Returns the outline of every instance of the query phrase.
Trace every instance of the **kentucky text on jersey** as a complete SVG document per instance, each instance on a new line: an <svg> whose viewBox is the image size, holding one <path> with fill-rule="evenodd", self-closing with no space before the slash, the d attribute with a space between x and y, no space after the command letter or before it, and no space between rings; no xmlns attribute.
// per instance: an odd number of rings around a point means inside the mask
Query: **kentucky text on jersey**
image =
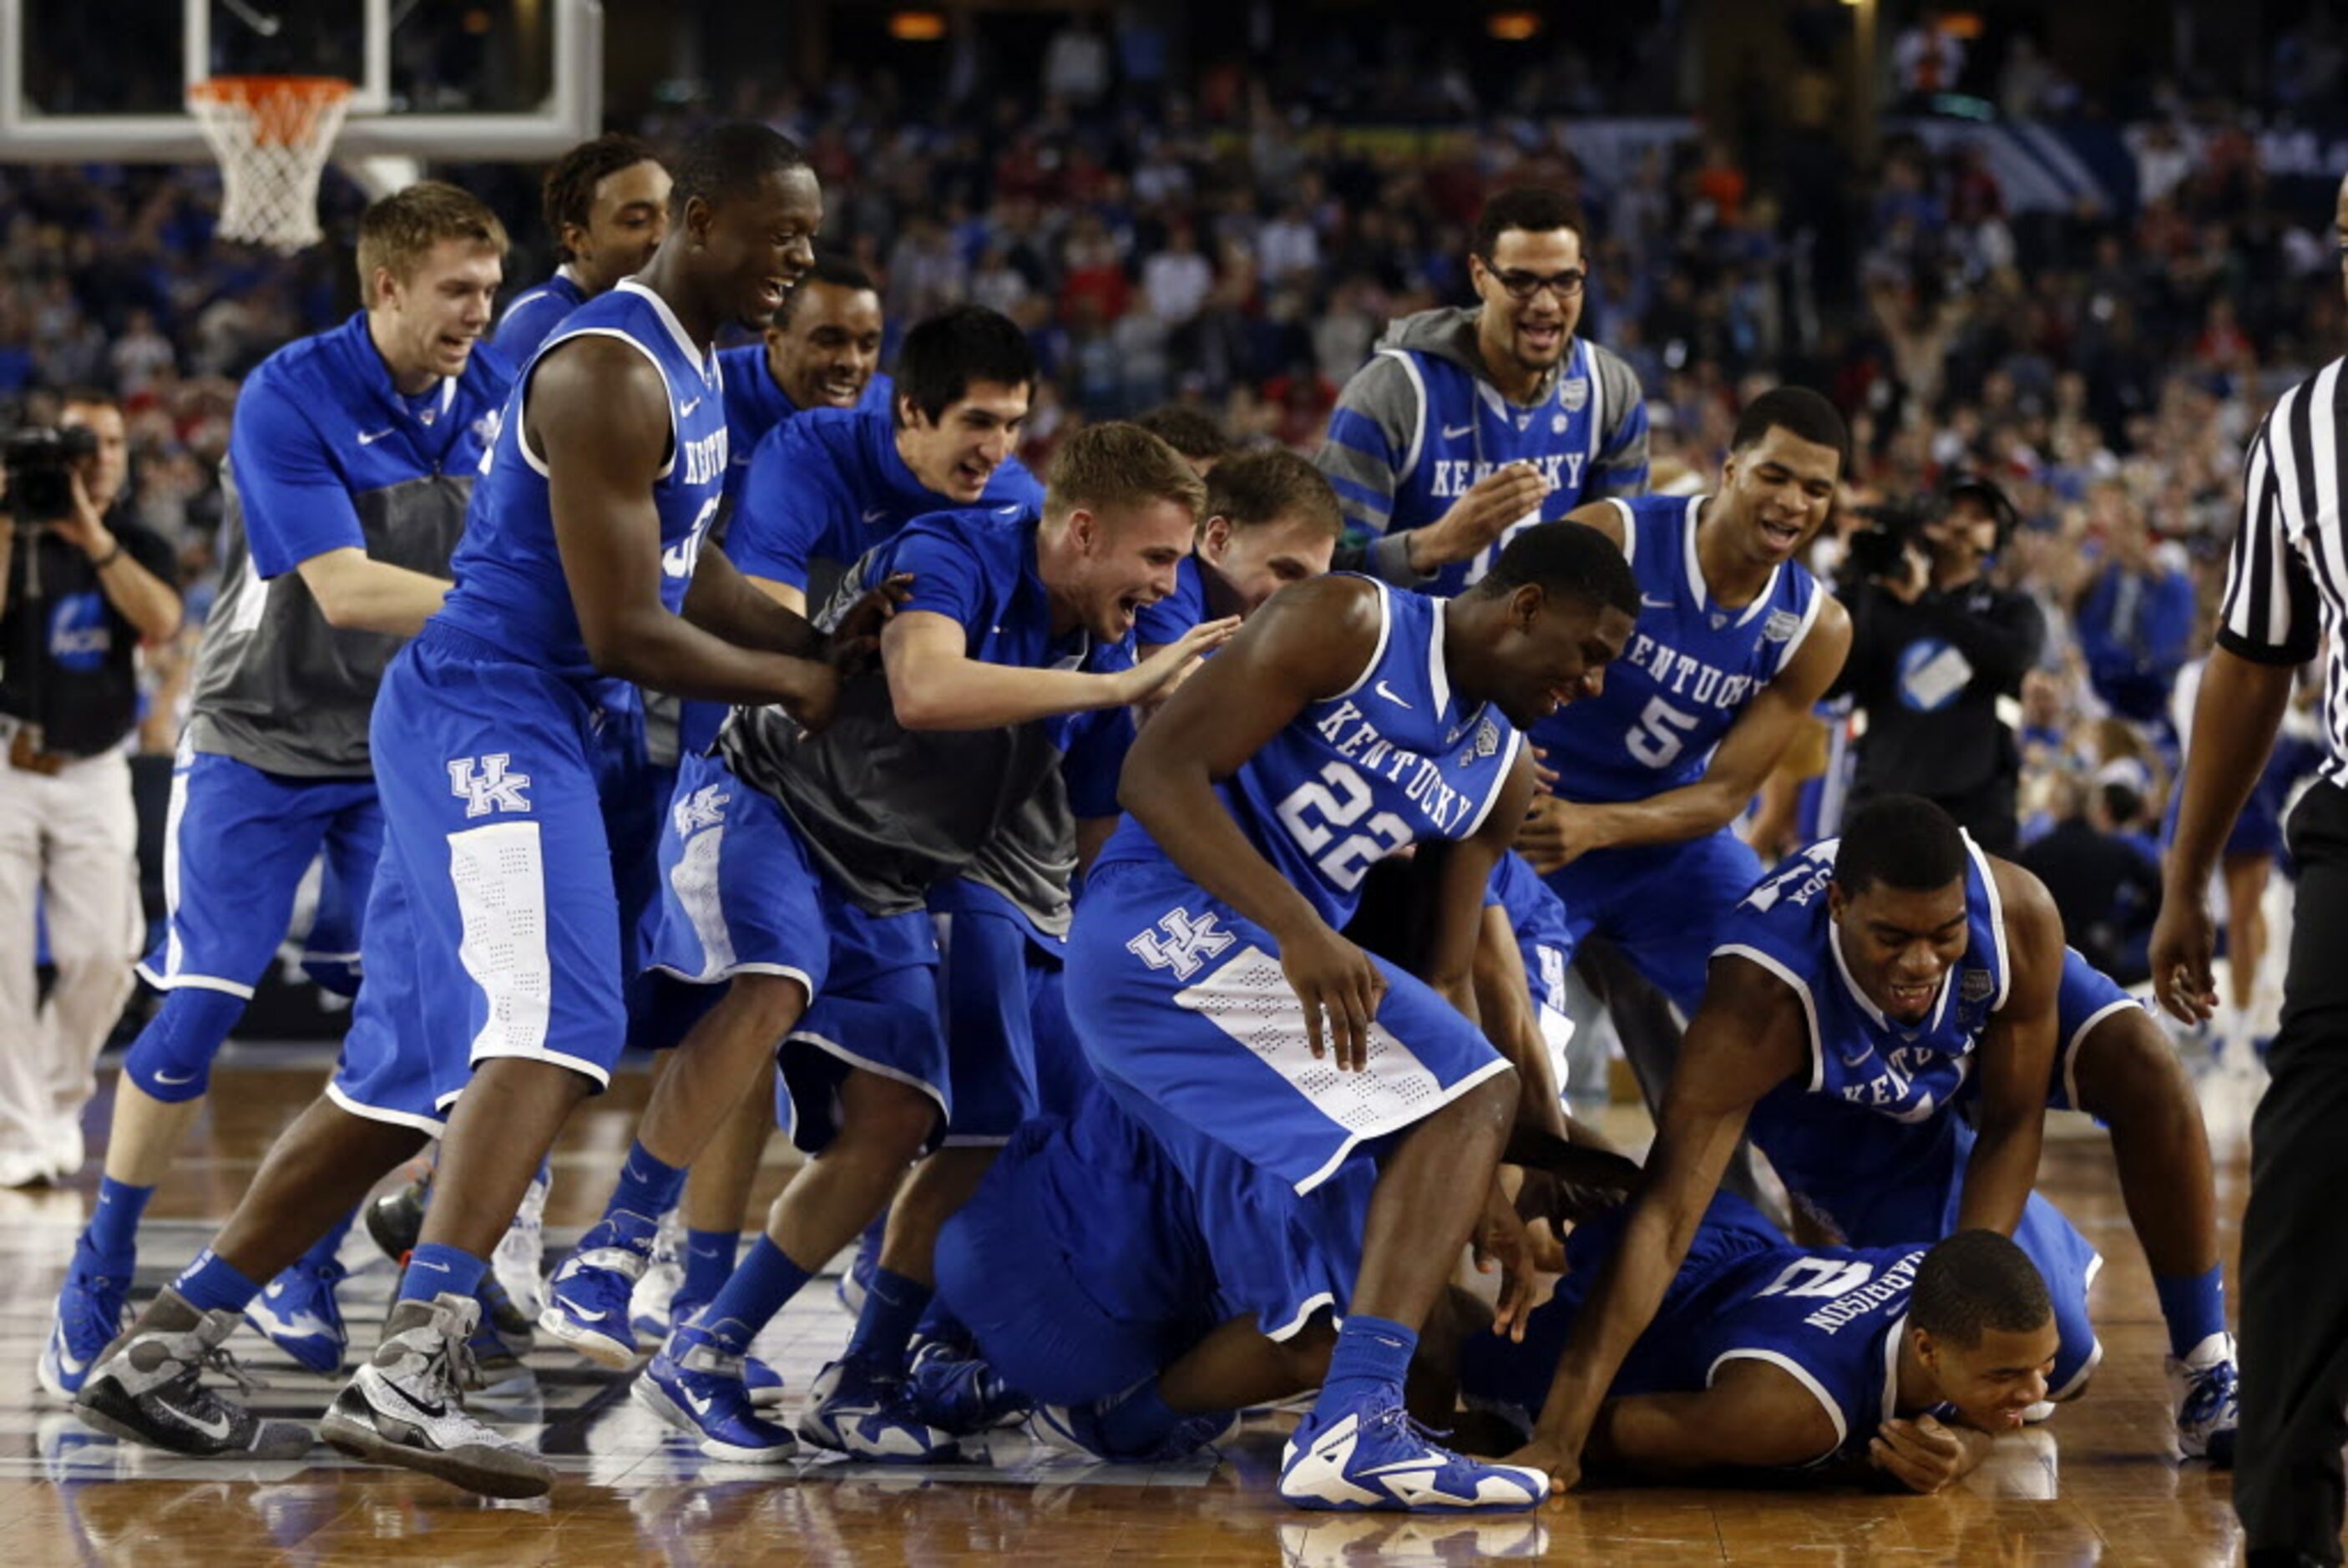
<svg viewBox="0 0 2348 1568"><path fill-rule="evenodd" d="M1469 814L1485 804L1482 799L1469 797L1446 782L1442 765L1385 738L1362 708L1350 700L1342 700L1314 726L1339 755L1362 769L1404 786L1406 798L1417 806L1438 837L1457 837ZM1340 773L1327 770L1323 775L1333 783L1339 782Z"/></svg>
<svg viewBox="0 0 2348 1568"><path fill-rule="evenodd" d="M1504 464L1488 459L1444 459L1434 461L1431 491L1438 499L1457 499ZM1579 491L1587 452L1535 454L1523 459L1538 469L1550 486Z"/></svg>

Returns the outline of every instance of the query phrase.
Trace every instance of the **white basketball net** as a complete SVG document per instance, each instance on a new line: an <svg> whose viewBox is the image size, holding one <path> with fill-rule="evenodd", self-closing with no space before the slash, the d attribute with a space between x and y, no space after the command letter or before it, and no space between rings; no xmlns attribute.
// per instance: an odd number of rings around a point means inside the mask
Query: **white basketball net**
<svg viewBox="0 0 2348 1568"><path fill-rule="evenodd" d="M324 238L317 218L317 196L324 166L346 111L353 85L336 78L304 77L235 77L211 78L190 89L188 103L223 171L223 203L217 232L222 238L266 245L289 255Z"/></svg>

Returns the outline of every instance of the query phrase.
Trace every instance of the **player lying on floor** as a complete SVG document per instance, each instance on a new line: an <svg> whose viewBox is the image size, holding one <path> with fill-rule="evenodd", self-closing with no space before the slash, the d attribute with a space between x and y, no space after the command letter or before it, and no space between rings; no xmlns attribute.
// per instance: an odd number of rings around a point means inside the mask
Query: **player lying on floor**
<svg viewBox="0 0 2348 1568"><path fill-rule="evenodd" d="M2067 1223L2023 1232L2024 1245L1993 1231L1965 1230L1930 1246L1805 1248L1792 1244L1744 1199L1725 1192L1715 1198L1651 1325L1630 1351L1598 1409L1584 1452L1586 1470L1632 1479L1672 1480L1765 1470L1933 1492L1954 1483L1982 1462L1996 1434L2015 1429L2054 1387L2075 1398L2101 1353L2092 1335L2065 1338L2065 1325L2085 1323L2085 1293L2100 1258ZM1551 1300L1532 1312L1522 1339L1471 1332L1457 1356L1461 1393L1471 1409L1500 1418L1484 1446L1504 1453L1534 1428L1572 1325L1606 1261L1622 1245L1627 1214L1618 1211L1577 1226L1566 1243L1567 1272Z"/></svg>
<svg viewBox="0 0 2348 1568"><path fill-rule="evenodd" d="M1355 1165L1306 1193L1200 1137L1189 1169L1105 1089L1095 1089L1070 1118L1039 1118L1022 1126L972 1198L942 1231L936 1253L939 1294L968 1330L994 1375L1037 1403L1036 1436L1107 1460L1159 1460L1192 1451L1224 1430L1240 1409L1306 1393L1323 1384L1336 1337L1334 1309L1350 1295L1359 1266L1374 1171ZM1446 1293L1407 1390L1415 1412L1437 1425L1448 1410L1458 1347L1490 1313L1463 1293ZM1621 1197L1636 1169L1616 1155L1520 1131L1510 1152L1557 1164L1570 1193Z"/></svg>

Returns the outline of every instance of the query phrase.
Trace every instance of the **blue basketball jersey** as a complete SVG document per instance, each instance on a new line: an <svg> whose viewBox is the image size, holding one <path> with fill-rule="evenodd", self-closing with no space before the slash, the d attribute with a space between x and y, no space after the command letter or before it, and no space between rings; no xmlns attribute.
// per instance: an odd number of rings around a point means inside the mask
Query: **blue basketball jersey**
<svg viewBox="0 0 2348 1568"><path fill-rule="evenodd" d="M1804 1248L1791 1245L1751 1206L1730 1193L1716 1196L1651 1325L1634 1345L1608 1390L1610 1398L1699 1390L1711 1387L1724 1363L1740 1359L1764 1360L1792 1375L1820 1402L1835 1426L1837 1443L1807 1462L1821 1463L1847 1447L1864 1448L1883 1421L1897 1414L1897 1356L1917 1269L1929 1247L1921 1243L1876 1248ZM1528 1424L1540 1407L1572 1322L1606 1259L1619 1244L1623 1214L1619 1212L1577 1228L1567 1243L1568 1269L1552 1301L1536 1311L1521 1345L1478 1336L1461 1368L1463 1389L1475 1403L1498 1407Z"/></svg>
<svg viewBox="0 0 2348 1568"><path fill-rule="evenodd" d="M1622 515L1625 550L1641 589L1642 611L1624 655L1607 667L1601 695L1562 707L1538 727L1533 737L1560 777L1556 792L1568 799L1603 802L1642 799L1698 780L1718 744L1756 693L1780 674L1807 635L1827 597L1818 581L1797 562L1780 566L1751 604L1728 610L1713 603L1697 556L1697 522L1707 498L1651 496L1612 502Z"/></svg>
<svg viewBox="0 0 2348 1568"><path fill-rule="evenodd" d="M660 521L660 594L665 609L679 612L707 527L718 510L729 449L717 355L695 346L662 298L631 278L573 311L517 380L499 436L473 496L465 538L450 564L457 583L436 619L458 626L519 661L583 679L593 676L554 535L546 464L525 440L523 410L530 379L543 356L580 336L607 336L631 344L654 362L667 387L672 436L670 456L652 490Z"/></svg>
<svg viewBox="0 0 2348 1568"><path fill-rule="evenodd" d="M759 442L771 429L802 411L776 381L768 364L767 346L761 341L722 350L719 356L724 371L725 398L729 431L729 493L742 481ZM886 373L875 373L854 408L860 412L889 410L894 383Z"/></svg>
<svg viewBox="0 0 2348 1568"><path fill-rule="evenodd" d="M1967 951L1948 972L1926 1017L1911 1027L1888 1018L1865 996L1847 966L1828 907L1838 841L1824 841L1799 852L1767 875L1721 923L1714 954L1741 956L1760 965L1797 991L1808 1023L1810 1061L1807 1077L1775 1092L1825 1095L1905 1123L1923 1122L1949 1106L1970 1075L1974 1049L1990 1018L2005 1002L2012 974L2001 904L1988 858L1967 836Z"/></svg>
<svg viewBox="0 0 2348 1568"><path fill-rule="evenodd" d="M491 342L515 364L525 364L587 297L567 268L559 270L543 284L520 294L510 301L491 334Z"/></svg>
<svg viewBox="0 0 2348 1568"><path fill-rule="evenodd" d="M1477 556L1442 568L1423 591L1437 595L1452 595L1485 576L1509 538L1532 522L1560 519L1582 504L1612 411L1604 407L1603 383L1591 362L1591 346L1576 337L1545 400L1530 407L1511 404L1490 384L1444 355L1395 347L1380 350L1405 358L1423 386L1422 421L1415 463L1396 486L1388 533L1437 522L1475 484L1504 465L1523 459L1540 469L1552 488L1540 504Z"/></svg>
<svg viewBox="0 0 2348 1568"><path fill-rule="evenodd" d="M1516 760L1522 737L1489 703L1466 711L1452 693L1445 658L1445 605L1439 601L1378 584L1382 618L1378 646L1360 678L1342 694L1309 706L1216 790L1260 852L1310 900L1328 924L1340 928L1351 919L1369 865L1418 841L1463 840L1483 824ZM1130 817L1114 833L1099 861L1163 860L1163 852Z"/></svg>

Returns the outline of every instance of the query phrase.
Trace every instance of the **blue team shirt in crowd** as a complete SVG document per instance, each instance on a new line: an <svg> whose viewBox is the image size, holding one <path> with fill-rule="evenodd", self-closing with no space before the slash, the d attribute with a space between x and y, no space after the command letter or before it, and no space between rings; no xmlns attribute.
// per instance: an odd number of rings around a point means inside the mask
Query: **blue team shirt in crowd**
<svg viewBox="0 0 2348 1568"><path fill-rule="evenodd" d="M512 298L491 333L491 342L517 366L527 363L572 312L586 302L587 295L567 270L558 270L548 281Z"/></svg>
<svg viewBox="0 0 2348 1568"><path fill-rule="evenodd" d="M812 560L855 561L920 517L955 509L960 503L923 486L897 453L894 426L887 410L819 408L799 412L766 436L738 487L726 535L726 556L743 573L805 589ZM1014 457L996 468L980 499L964 515L990 513L1007 520L1042 511L1044 488Z"/></svg>
<svg viewBox="0 0 2348 1568"><path fill-rule="evenodd" d="M489 468L475 488L465 536L450 566L457 584L436 618L502 649L513 659L581 679L594 676L556 542L544 460L523 446L522 411L535 360L518 379ZM727 449L720 370L716 354L696 346L661 297L629 279L573 312L539 356L585 335L615 337L633 345L654 361L666 386L673 435L670 460L652 488L660 524L660 596L668 612L679 613L704 536L720 504Z"/></svg>
<svg viewBox="0 0 2348 1568"><path fill-rule="evenodd" d="M1179 562L1174 589L1166 598L1140 608L1137 616L1137 639L1141 645L1160 645L1174 643L1207 619L1201 573L1205 568L1194 552Z"/></svg>
<svg viewBox="0 0 2348 1568"><path fill-rule="evenodd" d="M1444 656L1444 603L1380 584L1381 635L1377 650L1359 680L1344 693L1310 705L1216 789L1219 796L1261 853L1307 897L1332 928L1346 924L1358 903L1360 884L1370 865L1417 841L1464 840L1482 826L1516 760L1522 737L1493 705L1467 708L1452 691ZM1142 826L1128 818L1114 833L1099 862L1164 858Z"/></svg>
<svg viewBox="0 0 2348 1568"><path fill-rule="evenodd" d="M1612 502L1622 514L1625 548L1641 591L1642 611L1623 655L1607 667L1601 694L1560 708L1536 727L1533 738L1560 777L1555 791L1566 799L1603 802L1642 799L1699 780L1718 744L1756 693L1780 674L1808 635L1827 597L1815 578L1797 562L1776 567L1762 592L1746 606L1727 610L1712 602L1697 554L1698 519L1706 497L1651 496Z"/></svg>

